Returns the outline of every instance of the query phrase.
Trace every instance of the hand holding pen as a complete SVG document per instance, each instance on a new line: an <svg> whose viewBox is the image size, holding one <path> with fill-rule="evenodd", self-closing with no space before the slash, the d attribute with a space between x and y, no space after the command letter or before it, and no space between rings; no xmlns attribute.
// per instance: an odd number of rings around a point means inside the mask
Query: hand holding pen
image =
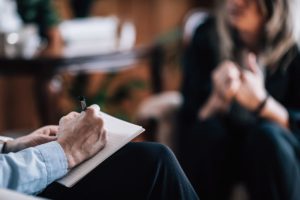
<svg viewBox="0 0 300 200"><path fill-rule="evenodd" d="M84 97L80 97L79 100L81 104L82 113L72 112L65 116L60 119L59 126L59 131L60 135L57 140L57 141L62 147L66 155L68 162L68 169L72 168L80 163L85 160L91 157L104 148L107 142L107 134L104 128L104 122L101 116L100 112L100 108L98 105L94 105L87 107L86 102Z"/></svg>

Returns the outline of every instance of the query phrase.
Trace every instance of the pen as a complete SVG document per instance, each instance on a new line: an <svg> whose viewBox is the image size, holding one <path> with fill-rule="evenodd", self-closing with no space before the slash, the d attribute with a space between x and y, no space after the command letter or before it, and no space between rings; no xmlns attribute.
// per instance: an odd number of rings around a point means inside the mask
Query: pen
<svg viewBox="0 0 300 200"><path fill-rule="evenodd" d="M85 111L87 107L86 102L86 101L85 97L81 96L78 97L78 98L80 102L81 106L81 110L84 111Z"/></svg>

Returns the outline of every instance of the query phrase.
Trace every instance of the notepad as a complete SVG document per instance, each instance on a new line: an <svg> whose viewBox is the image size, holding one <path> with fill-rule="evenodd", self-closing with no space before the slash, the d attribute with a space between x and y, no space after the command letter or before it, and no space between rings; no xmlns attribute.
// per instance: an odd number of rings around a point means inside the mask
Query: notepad
<svg viewBox="0 0 300 200"><path fill-rule="evenodd" d="M67 187L71 187L74 185L91 171L105 160L129 142L140 134L145 130L143 127L118 119L109 115L105 113L101 112L104 122L104 126L107 131L107 143L105 147L98 153L93 157L87 160L71 170L67 175L57 181L59 183Z"/></svg>

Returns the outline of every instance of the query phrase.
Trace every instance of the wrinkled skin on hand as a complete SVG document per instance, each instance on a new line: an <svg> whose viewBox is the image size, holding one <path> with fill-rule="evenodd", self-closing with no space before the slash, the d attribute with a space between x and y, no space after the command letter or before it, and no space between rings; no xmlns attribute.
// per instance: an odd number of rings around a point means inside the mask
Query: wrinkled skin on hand
<svg viewBox="0 0 300 200"><path fill-rule="evenodd" d="M64 150L67 157L68 161L69 168L72 168L87 159L91 157L104 148L107 140L107 136L106 131L103 127L103 120L100 113L100 109L98 105L93 105L89 107L83 112L79 113L73 112L60 119L59 126L59 132L58 141Z"/></svg>

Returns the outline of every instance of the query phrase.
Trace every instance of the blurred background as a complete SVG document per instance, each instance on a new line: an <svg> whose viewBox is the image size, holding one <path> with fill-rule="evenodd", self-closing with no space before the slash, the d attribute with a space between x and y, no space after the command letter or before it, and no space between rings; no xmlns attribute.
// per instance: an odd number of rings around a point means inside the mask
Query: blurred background
<svg viewBox="0 0 300 200"><path fill-rule="evenodd" d="M154 94L166 91L177 91L180 85L181 77L181 56L183 45L183 31L187 16L195 9L209 9L213 7L211 1L197 0L84 0L62 0L26 1L2 0L0 4L1 65L0 82L0 133L7 135L11 135L16 132L26 132L46 124L56 124L61 116L73 110L78 110L79 105L76 96L85 95L89 104L96 103L105 111L120 118L134 122L143 122L141 115L147 115L147 108L141 108L141 104ZM84 58L83 64L79 65L75 60ZM96 56L100 56L97 62L90 63ZM174 104L181 100L175 95ZM66 59L70 64L65 64Z"/></svg>
<svg viewBox="0 0 300 200"><path fill-rule="evenodd" d="M208 124L209 131L198 131L204 134L199 135L195 125L203 125L199 117L198 109L203 106L204 100L210 93L210 89L215 89L210 80L212 69L224 58L219 53L232 53L232 57L225 55L243 65L246 53L255 52L263 58L272 58L260 66L266 71L266 76L285 76L287 65L293 65L292 59L296 56L296 43L300 30L296 14L286 17L286 10L274 9L269 4L281 6L289 3L299 4L299 0L289 1L257 1L237 0L216 2L229 2L238 8L231 10L231 6L218 6L225 11L216 12L216 22L206 17L215 9L214 1L200 0L0 0L0 135L15 137L26 134L42 125L57 124L62 116L72 111L80 111L78 96L85 96L88 105L98 104L103 111L117 117L143 126L146 130L136 141L155 141L168 145L178 156L180 152L180 141L189 150L181 158L189 158L196 172L202 173L200 177L187 174L190 179L195 177L206 182L200 187L194 187L209 193L208 197L220 195L213 185L207 183L218 183L219 178L222 186L227 187L227 179L234 187L230 194L230 199L248 200L247 191L243 184L231 182L235 177L238 159L233 159L232 153L239 154L240 149L232 149L242 145L232 146L224 135L236 129L230 122L246 122L252 129L261 116L257 115L266 105L269 95L259 106L258 113L246 110L242 107L237 107L238 113L229 103L224 111L223 99L211 107L213 114L216 107L220 110L222 120L220 124ZM275 81L270 93L286 94L297 109L297 116L291 130L299 134L300 117L297 85L299 68L291 72L291 77L273 78L265 79L270 82ZM258 172L245 173L252 179L252 174L274 178L268 173L280 174L274 172L271 163L272 156L261 157L255 142L255 157L261 158L268 167L265 174L259 167L248 167ZM240 39L237 32L255 35L255 42ZM184 53L189 56L184 59L192 61L185 66L186 81L182 84ZM202 24L207 28L200 30L194 41L190 43L197 27ZM289 32L287 24L295 26L294 39ZM276 197L278 191L290 184L283 183L273 191ZM192 130L197 132L194 135L196 139L184 136ZM238 134L230 139L240 136L245 137L248 130L243 127L242 134ZM291 158L291 166L299 165L299 159ZM186 101L182 105L181 84L186 91L182 90ZM273 143L261 143L262 152L266 152L264 148ZM228 117L229 126L223 124L223 116ZM199 62L208 68L194 68ZM263 4L268 12L258 12ZM233 150L228 152L222 149L223 145ZM255 187L262 191L259 184L253 181ZM283 89L291 89L290 97ZM270 185L274 186L275 179L271 179ZM229 158L227 167L227 158L222 157L223 153ZM297 6L287 8L296 11ZM253 14L240 16L242 12ZM211 134L215 127L217 135ZM226 173L227 168L235 173ZM252 30L257 21L259 26ZM282 147L283 153L288 152ZM295 168L297 176L299 169ZM218 181L212 181L213 176ZM257 181L265 186L264 182ZM188 44L193 44L187 49ZM199 73L202 79L198 78Z"/></svg>

